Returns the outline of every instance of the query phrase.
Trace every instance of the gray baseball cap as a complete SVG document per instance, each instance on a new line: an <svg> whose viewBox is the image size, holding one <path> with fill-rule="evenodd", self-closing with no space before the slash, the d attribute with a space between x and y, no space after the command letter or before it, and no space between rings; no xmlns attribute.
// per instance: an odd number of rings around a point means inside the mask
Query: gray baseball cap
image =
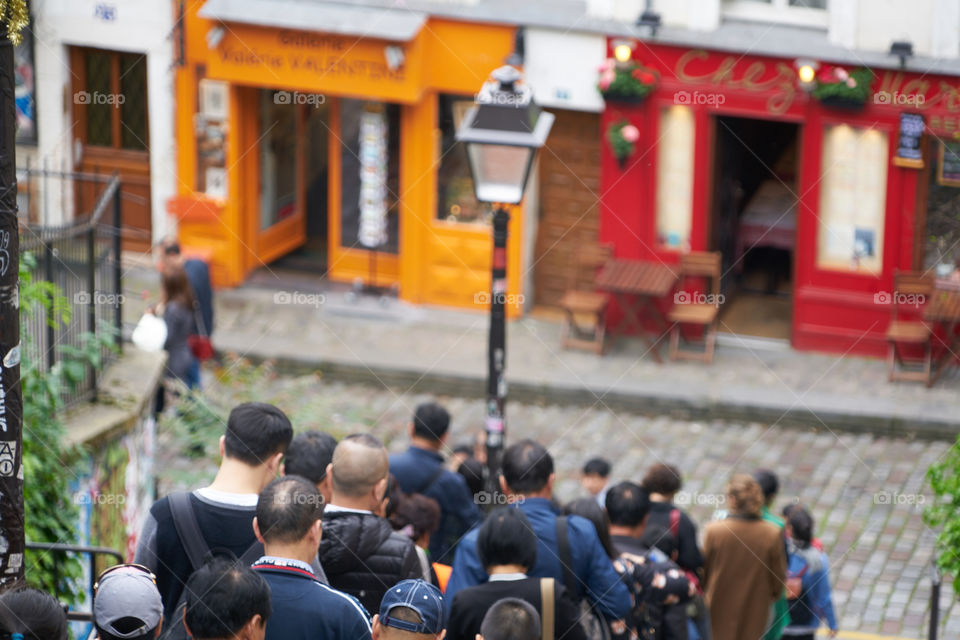
<svg viewBox="0 0 960 640"><path fill-rule="evenodd" d="M94 621L97 627L120 639L136 638L152 631L161 623L163 610L161 597L156 585L154 576L147 569L134 566L122 565L103 572L97 583L93 608Z"/></svg>

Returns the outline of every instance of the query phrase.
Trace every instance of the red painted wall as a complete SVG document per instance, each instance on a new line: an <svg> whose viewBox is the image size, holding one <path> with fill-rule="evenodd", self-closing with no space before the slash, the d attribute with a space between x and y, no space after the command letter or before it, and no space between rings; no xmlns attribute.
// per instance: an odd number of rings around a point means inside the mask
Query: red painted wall
<svg viewBox="0 0 960 640"><path fill-rule="evenodd" d="M659 85L643 103L632 105L608 103L602 118L603 143L600 241L614 244L616 257L660 260L675 264L679 253L655 243L657 133L660 110L684 101L694 109L695 127L693 217L690 243L693 250L708 249L713 169L715 116L726 115L797 122L800 126L799 198L794 273L793 347L800 349L885 356L884 334L890 317L889 307L874 303L874 293L891 290L893 270L912 268L918 170L888 164L882 273L871 275L821 269L816 266L823 127L839 123L887 131L890 160L896 152L900 112L924 112L929 130L940 135L960 131L960 81L956 78L878 71L872 85L874 91L899 91L915 100L876 102L870 99L861 111L825 107L800 89L793 60L698 50L641 42L635 47L633 59L661 76ZM635 152L622 170L605 138L609 126L623 119L635 125L641 133ZM618 314L615 308L610 321L617 322Z"/></svg>

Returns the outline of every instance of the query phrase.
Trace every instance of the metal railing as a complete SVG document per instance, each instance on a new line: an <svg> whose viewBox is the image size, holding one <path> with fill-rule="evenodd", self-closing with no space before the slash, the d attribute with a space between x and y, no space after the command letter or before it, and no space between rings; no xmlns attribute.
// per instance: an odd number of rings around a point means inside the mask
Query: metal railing
<svg viewBox="0 0 960 640"><path fill-rule="evenodd" d="M97 566L97 559L101 556L106 556L115 560L111 565L124 563L122 555L117 551L108 547L76 545L57 543L28 542L24 543L27 550L51 552L54 562L54 584L60 584L60 575L58 569L61 559L68 554L78 554L87 556L89 563L89 582L87 594L87 602L92 601L96 579L98 575ZM67 612L68 620L84 622L92 622L92 612L71 610ZM56 598L61 594L51 594Z"/></svg>
<svg viewBox="0 0 960 640"><path fill-rule="evenodd" d="M119 348L122 325L121 218L121 182L117 175L110 176L27 168L18 170L18 179L26 182L24 215L20 219L20 255L31 254L35 262L33 273L36 279L54 283L73 310L69 323L52 323L47 310L38 305L29 316L24 316L25 330L30 339L23 345L25 359L42 371L48 371L57 363L59 346L82 347L83 335L98 333L105 322L115 328ZM34 183L44 184L43 203L58 197L62 203L90 203L90 211L79 211L69 222L59 225L30 224ZM82 379L72 388L61 391L64 404L69 406L96 398L97 371L90 365ZM101 361L106 362L113 358L114 352L104 346L101 350ZM48 187L51 180L61 182L59 191Z"/></svg>

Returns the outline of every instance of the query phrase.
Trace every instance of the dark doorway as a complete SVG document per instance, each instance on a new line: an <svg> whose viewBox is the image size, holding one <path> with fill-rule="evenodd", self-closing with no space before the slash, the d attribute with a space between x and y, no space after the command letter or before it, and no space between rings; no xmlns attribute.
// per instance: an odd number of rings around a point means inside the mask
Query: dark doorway
<svg viewBox="0 0 960 640"><path fill-rule="evenodd" d="M715 121L714 184L712 212L712 246L723 253L723 289L726 299L721 318L721 330L770 338L789 339L791 331L794 253L796 230L799 125L792 123L734 117L717 117Z"/></svg>

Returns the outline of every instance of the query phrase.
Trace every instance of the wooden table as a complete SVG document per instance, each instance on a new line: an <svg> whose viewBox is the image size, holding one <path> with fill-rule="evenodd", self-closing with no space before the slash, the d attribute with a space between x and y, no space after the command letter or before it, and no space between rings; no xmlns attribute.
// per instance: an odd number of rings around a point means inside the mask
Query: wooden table
<svg viewBox="0 0 960 640"><path fill-rule="evenodd" d="M935 284L931 298L924 308L924 319L930 322L938 323L943 326L945 334L943 343L946 348L935 361L933 371L927 386L932 386L944 371L960 354L960 337L957 333L957 328L960 324L960 287L959 283L937 280Z"/></svg>
<svg viewBox="0 0 960 640"><path fill-rule="evenodd" d="M656 347L660 337L669 330L669 325L665 317L657 307L655 301L669 295L678 281L678 275L674 270L662 263L637 260L613 259L606 263L597 276L595 283L598 289L610 292L617 301L625 316L620 324L609 329L611 333L623 333L635 326L639 329L640 336L648 344L650 354L659 363L663 363ZM661 330L654 338L646 337L641 321L641 315L645 310Z"/></svg>

